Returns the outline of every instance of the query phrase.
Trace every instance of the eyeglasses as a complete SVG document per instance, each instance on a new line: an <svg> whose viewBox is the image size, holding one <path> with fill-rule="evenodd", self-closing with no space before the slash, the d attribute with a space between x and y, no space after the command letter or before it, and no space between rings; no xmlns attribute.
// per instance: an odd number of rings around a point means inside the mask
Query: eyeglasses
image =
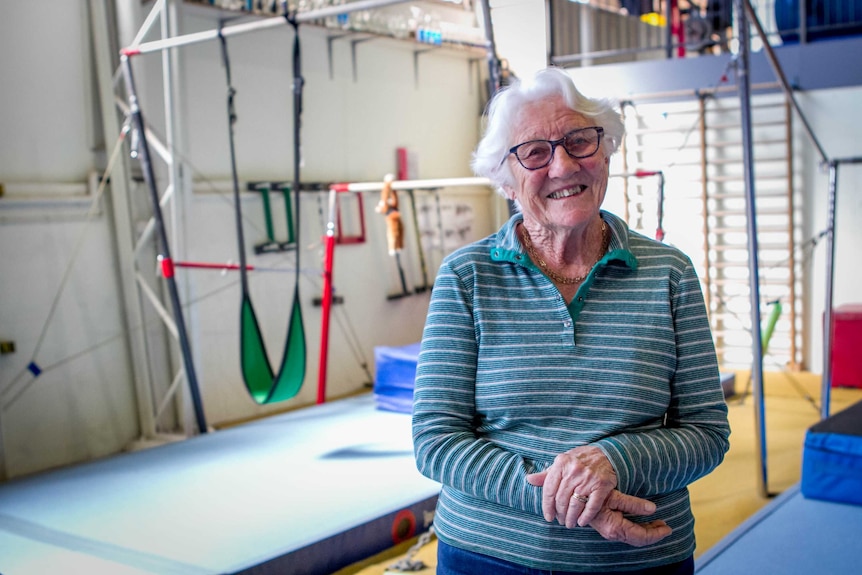
<svg viewBox="0 0 862 575"><path fill-rule="evenodd" d="M527 170L537 170L549 166L555 154L556 147L562 145L567 154L572 158L579 159L590 157L598 151L604 131L602 127L589 127L574 130L557 140L533 140L516 145L509 150L509 154L514 154L520 164Z"/></svg>

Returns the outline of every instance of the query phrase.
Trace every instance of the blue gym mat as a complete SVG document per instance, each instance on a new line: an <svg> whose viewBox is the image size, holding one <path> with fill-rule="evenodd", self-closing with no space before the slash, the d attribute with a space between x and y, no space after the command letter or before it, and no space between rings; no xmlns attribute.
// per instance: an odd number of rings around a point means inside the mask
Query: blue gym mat
<svg viewBox="0 0 862 575"><path fill-rule="evenodd" d="M371 393L358 397L322 404L170 444L0 484L0 571L1 575L89 574L138 575L146 573L193 575L239 573L270 574L328 574L425 531L432 521L439 485L418 474L413 456L410 415L377 410Z"/></svg>
<svg viewBox="0 0 862 575"><path fill-rule="evenodd" d="M742 524L696 560L696 572L700 575L741 575L748 574L771 575L854 575L862 573L862 506L805 498L797 484L783 493Z"/></svg>

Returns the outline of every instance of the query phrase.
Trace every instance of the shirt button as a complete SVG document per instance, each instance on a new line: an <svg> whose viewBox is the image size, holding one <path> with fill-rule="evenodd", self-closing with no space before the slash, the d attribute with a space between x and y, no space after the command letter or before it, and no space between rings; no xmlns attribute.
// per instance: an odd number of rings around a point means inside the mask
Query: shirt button
<svg viewBox="0 0 862 575"><path fill-rule="evenodd" d="M580 302L583 302L584 300L584 298L583 297L579 297L576 299Z"/></svg>
<svg viewBox="0 0 862 575"><path fill-rule="evenodd" d="M568 328L572 326L572 322L571 320L567 320L565 321L564 322L564 327Z"/></svg>

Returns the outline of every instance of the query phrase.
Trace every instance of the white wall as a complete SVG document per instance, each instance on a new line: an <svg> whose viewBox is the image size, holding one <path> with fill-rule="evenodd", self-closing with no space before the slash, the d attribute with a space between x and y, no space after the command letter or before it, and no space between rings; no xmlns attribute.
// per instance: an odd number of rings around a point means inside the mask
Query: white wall
<svg viewBox="0 0 862 575"><path fill-rule="evenodd" d="M93 133L91 107L91 85L86 81L90 72L86 12L82 9L83 1L56 3L36 3L22 2L4 3L0 39L2 78L0 82L0 104L4 108L0 117L0 180L6 183L20 181L85 181L92 162Z"/></svg>
<svg viewBox="0 0 862 575"><path fill-rule="evenodd" d="M91 187L87 181L95 165L94 143L102 136L94 131L87 27L83 1L52 3L5 3L0 24L0 135L0 180L5 192L0 201L0 330L0 339L14 341L16 353L0 356L0 472L4 458L9 469L22 473L116 452L136 431L135 412L111 247L111 234L103 209L88 219ZM43 372L37 379L26 369L30 361Z"/></svg>
<svg viewBox="0 0 862 575"><path fill-rule="evenodd" d="M499 56L508 60L511 70L518 76L527 77L546 66L548 62L546 22L546 2L542 0L489 0L496 48Z"/></svg>
<svg viewBox="0 0 862 575"><path fill-rule="evenodd" d="M122 306L111 269L111 236L103 214L88 222L80 216L87 210L87 204L15 202L12 206L5 205L9 200L0 200L0 294L0 338L15 341L16 353L0 356L1 407L0 422L8 469L23 473L114 453L136 433L137 425L122 324ZM35 378L26 367L32 361L43 373Z"/></svg>
<svg viewBox="0 0 862 575"><path fill-rule="evenodd" d="M862 164L845 164L838 166L835 224L835 251L833 309L849 303L862 304L862 269L859 265L859 248L862 244ZM862 100L862 87L803 93L797 97L800 105L829 160L862 158L862 144L857 134L860 128L859 117L854 111ZM807 364L812 372L823 373L823 316L826 304L827 264L829 256L825 239L820 241L815 249L806 286L810 352ZM807 205L804 238L813 237L827 228L829 185L828 171L820 162L820 156L808 136L800 135L799 140L804 143L802 156L805 162L804 177L800 184ZM796 131L803 132L797 121Z"/></svg>

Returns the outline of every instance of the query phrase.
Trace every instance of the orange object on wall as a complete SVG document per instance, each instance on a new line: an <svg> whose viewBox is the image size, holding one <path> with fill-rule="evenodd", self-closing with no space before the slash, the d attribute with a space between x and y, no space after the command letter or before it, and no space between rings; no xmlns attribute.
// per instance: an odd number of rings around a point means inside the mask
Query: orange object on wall
<svg viewBox="0 0 862 575"><path fill-rule="evenodd" d="M833 311L833 332L831 356L832 382L832 387L855 387L862 388L862 304L850 304L840 306Z"/></svg>

